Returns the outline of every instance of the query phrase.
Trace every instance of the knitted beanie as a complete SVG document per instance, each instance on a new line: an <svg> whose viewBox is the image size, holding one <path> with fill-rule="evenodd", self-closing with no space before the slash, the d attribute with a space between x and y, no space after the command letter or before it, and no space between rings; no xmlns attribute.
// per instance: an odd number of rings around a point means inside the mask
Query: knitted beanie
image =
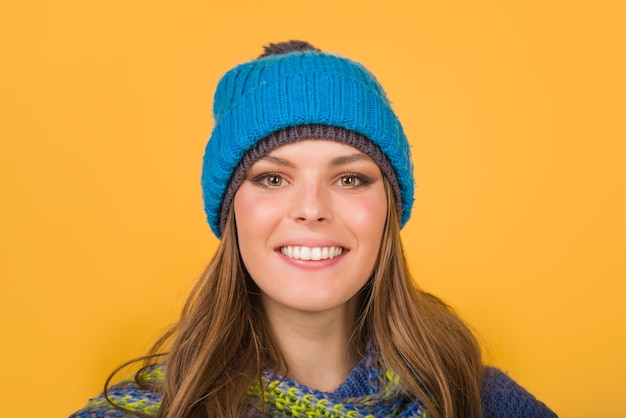
<svg viewBox="0 0 626 418"><path fill-rule="evenodd" d="M353 146L373 159L390 182L393 190L401 226L409 220L414 198L413 168L409 143L384 91L373 75L362 65L349 59L321 52L306 42L290 41L265 47L265 53L255 60L237 66L226 73L219 82L214 97L214 110L215 125L205 150L201 183L208 223L216 236L221 237L234 195L252 164L279 146L305 139L325 139L338 141Z"/></svg>

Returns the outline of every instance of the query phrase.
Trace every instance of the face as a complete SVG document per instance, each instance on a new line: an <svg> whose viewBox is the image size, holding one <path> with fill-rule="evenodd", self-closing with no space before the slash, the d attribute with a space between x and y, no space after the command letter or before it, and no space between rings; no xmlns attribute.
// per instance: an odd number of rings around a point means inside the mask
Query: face
<svg viewBox="0 0 626 418"><path fill-rule="evenodd" d="M377 258L387 214L387 203L381 170L367 155L350 146L330 140L305 140L277 148L252 166L234 198L234 207L240 253L247 270L261 291L264 307L275 312L287 312L291 311L318 312L347 308L347 304L363 286L372 274Z"/></svg>

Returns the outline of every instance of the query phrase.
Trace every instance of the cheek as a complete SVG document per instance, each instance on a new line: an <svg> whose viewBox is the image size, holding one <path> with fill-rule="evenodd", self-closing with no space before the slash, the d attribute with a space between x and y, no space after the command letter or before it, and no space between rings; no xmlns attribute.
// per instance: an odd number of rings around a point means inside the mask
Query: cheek
<svg viewBox="0 0 626 418"><path fill-rule="evenodd" d="M256 269L264 266L270 251L268 243L282 217L280 203L277 199L257 193L247 187L242 186L233 199L233 207L236 225L239 250L243 262L250 274L255 277Z"/></svg>
<svg viewBox="0 0 626 418"><path fill-rule="evenodd" d="M375 236L381 234L387 217L387 210L386 195L373 194L368 196L359 197L359 199L346 201L341 205L344 209L342 212L346 223L358 229L360 235L365 234Z"/></svg>
<svg viewBox="0 0 626 418"><path fill-rule="evenodd" d="M237 192L233 201L233 207L235 218L239 251L243 262L248 272L252 273L250 267L256 265L254 258L255 254L254 248L257 247L262 234L259 228L255 228L255 224L263 225L263 223L257 219L258 214L256 213L258 208L245 193Z"/></svg>
<svg viewBox="0 0 626 418"><path fill-rule="evenodd" d="M238 236L251 234L253 235L262 233L266 228L271 226L279 218L280 210L278 203L275 199L253 193L243 186L235 196L233 202L238 233Z"/></svg>

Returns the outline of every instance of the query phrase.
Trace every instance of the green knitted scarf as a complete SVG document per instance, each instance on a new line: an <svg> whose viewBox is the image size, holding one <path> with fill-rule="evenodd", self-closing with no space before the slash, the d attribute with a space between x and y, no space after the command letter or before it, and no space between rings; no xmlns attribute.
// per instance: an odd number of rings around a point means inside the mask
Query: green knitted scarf
<svg viewBox="0 0 626 418"><path fill-rule="evenodd" d="M258 385L252 387L249 392L252 399L258 399L262 394L264 402L264 411L263 416L276 417L292 416L297 417L362 417L370 418L387 417L428 417L420 400L412 399L403 392L399 383L399 376L385 368L378 355L370 352L353 370L347 379L332 393L318 391L299 384L291 379L278 376L271 372L265 372L262 377L263 389ZM248 416L262 416L257 409L253 409Z"/></svg>
<svg viewBox="0 0 626 418"><path fill-rule="evenodd" d="M347 417L380 418L393 416L402 417L427 417L423 404L419 401L408 396L403 392L397 375L385 368L378 354L370 351L353 370L346 380L332 393L311 389L288 378L284 378L268 371L262 374L262 384L253 385L248 392L251 400L263 399L263 407L250 407L248 417ZM158 388L163 380L164 364L157 364L144 369L133 379L115 385L108 390L108 399L119 408L114 408L102 395L90 401L84 409L73 414L70 418L89 418L104 417L111 418L132 417L132 411L155 417L161 405L161 395L156 391L148 388ZM121 408L129 412L122 412Z"/></svg>

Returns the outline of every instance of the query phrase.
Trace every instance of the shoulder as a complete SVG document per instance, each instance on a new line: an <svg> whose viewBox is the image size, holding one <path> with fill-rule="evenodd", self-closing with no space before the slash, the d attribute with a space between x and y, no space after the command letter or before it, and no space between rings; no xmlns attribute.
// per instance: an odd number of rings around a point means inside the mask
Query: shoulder
<svg viewBox="0 0 626 418"><path fill-rule="evenodd" d="M157 389L162 379L162 365L154 365L140 372L133 378L110 387L107 391L108 402L103 392L97 397L90 399L86 406L82 409L70 415L70 418L130 418L147 415L156 416L161 404L161 395Z"/></svg>
<svg viewBox="0 0 626 418"><path fill-rule="evenodd" d="M486 366L483 372L481 388L481 397L483 412L485 418L500 418L498 417L517 418L530 417L537 418L553 418L558 416L545 405L514 381L507 375L497 368Z"/></svg>

